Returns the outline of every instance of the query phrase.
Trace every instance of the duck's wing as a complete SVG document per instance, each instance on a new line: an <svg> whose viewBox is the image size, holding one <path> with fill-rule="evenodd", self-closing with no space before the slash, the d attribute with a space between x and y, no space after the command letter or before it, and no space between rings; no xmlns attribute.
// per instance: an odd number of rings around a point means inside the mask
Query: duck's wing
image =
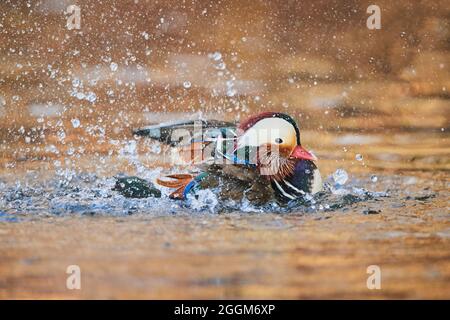
<svg viewBox="0 0 450 320"><path fill-rule="evenodd" d="M214 141L221 133L225 129L235 129L237 124L218 120L190 120L188 121L176 121L147 126L133 131L135 135L147 137L154 139L166 144L173 146L188 145L197 142L209 142Z"/></svg>
<svg viewBox="0 0 450 320"><path fill-rule="evenodd" d="M194 164L209 163L214 160L216 156L221 156L216 151L218 145L225 145L224 141L231 142L229 149L234 148L234 141L236 137L236 126L234 123L217 120L191 120L187 121L178 121L162 123L141 128L134 131L134 135L148 137L174 147L172 155L176 155L176 161L180 164ZM221 146L220 150L225 149Z"/></svg>

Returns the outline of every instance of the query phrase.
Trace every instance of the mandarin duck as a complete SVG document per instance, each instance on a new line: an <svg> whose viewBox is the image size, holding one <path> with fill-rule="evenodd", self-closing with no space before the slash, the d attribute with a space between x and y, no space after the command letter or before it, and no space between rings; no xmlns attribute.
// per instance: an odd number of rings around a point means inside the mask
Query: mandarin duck
<svg viewBox="0 0 450 320"><path fill-rule="evenodd" d="M134 131L134 135L152 138L176 148L179 159L184 164L194 165L199 171L195 173L173 174L155 180L159 185L175 189L169 196L174 199L185 199L189 194L199 189L209 189L217 191L220 199L240 201L245 198L255 205L262 205L272 201L284 203L301 198L306 194L313 194L322 190L322 181L320 173L314 162L316 157L301 146L300 131L296 122L287 114L276 112L263 112L236 125L228 122L213 120L185 121L165 123L145 127Z"/></svg>

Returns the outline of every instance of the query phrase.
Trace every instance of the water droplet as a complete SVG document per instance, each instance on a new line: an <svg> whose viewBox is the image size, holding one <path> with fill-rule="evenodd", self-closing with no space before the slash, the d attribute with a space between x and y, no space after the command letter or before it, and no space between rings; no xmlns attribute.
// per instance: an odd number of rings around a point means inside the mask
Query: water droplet
<svg viewBox="0 0 450 320"><path fill-rule="evenodd" d="M66 135L64 131L62 130L60 131L58 131L57 134L59 140L61 141L65 139L66 137Z"/></svg>
<svg viewBox="0 0 450 320"><path fill-rule="evenodd" d="M231 88L227 90L227 95L228 97L232 97L236 95L237 91L233 88Z"/></svg>
<svg viewBox="0 0 450 320"><path fill-rule="evenodd" d="M348 176L347 172L343 169L337 169L333 174L333 180L334 180L336 184L340 185L344 185L347 181L348 180Z"/></svg>
<svg viewBox="0 0 450 320"><path fill-rule="evenodd" d="M187 89L189 89L191 86L191 82L189 81L184 81L183 83L183 87Z"/></svg>
<svg viewBox="0 0 450 320"><path fill-rule="evenodd" d="M370 178L373 183L376 183L378 181L378 177L376 175L372 175L371 178Z"/></svg>
<svg viewBox="0 0 450 320"><path fill-rule="evenodd" d="M113 72L117 71L118 67L117 63L112 62L110 65L110 68L112 72Z"/></svg>
<svg viewBox="0 0 450 320"><path fill-rule="evenodd" d="M80 120L78 119L72 119L71 121L73 128L78 128L80 125Z"/></svg>
<svg viewBox="0 0 450 320"><path fill-rule="evenodd" d="M151 152L153 153L160 154L161 152L161 147L159 143L151 145Z"/></svg>
<svg viewBox="0 0 450 320"><path fill-rule="evenodd" d="M226 68L226 64L224 62L220 62L219 64L215 66L216 69L221 70L225 70Z"/></svg>
<svg viewBox="0 0 450 320"><path fill-rule="evenodd" d="M95 102L97 98L95 93L91 92L90 92L86 95L86 99L90 102L93 103Z"/></svg>
<svg viewBox="0 0 450 320"><path fill-rule="evenodd" d="M363 160L363 156L360 154L356 154L355 159L358 161L362 161Z"/></svg>
<svg viewBox="0 0 450 320"><path fill-rule="evenodd" d="M84 99L85 98L85 94L81 92L77 92L79 93L76 93L76 98L80 100Z"/></svg>
<svg viewBox="0 0 450 320"><path fill-rule="evenodd" d="M216 61L218 61L222 59L222 56L220 52L214 52L212 56L212 59Z"/></svg>
<svg viewBox="0 0 450 320"><path fill-rule="evenodd" d="M72 86L75 88L79 87L81 83L82 82L78 79L73 79L72 82Z"/></svg>
<svg viewBox="0 0 450 320"><path fill-rule="evenodd" d="M67 155L71 156L75 153L75 149L71 147L71 148L68 149L66 153Z"/></svg>

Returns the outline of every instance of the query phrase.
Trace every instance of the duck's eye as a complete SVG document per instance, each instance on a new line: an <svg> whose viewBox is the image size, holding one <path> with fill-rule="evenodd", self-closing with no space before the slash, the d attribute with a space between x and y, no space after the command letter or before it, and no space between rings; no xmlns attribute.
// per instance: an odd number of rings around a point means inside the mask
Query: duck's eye
<svg viewBox="0 0 450 320"><path fill-rule="evenodd" d="M276 138L275 141L278 145L279 144L283 143L283 140L280 138Z"/></svg>

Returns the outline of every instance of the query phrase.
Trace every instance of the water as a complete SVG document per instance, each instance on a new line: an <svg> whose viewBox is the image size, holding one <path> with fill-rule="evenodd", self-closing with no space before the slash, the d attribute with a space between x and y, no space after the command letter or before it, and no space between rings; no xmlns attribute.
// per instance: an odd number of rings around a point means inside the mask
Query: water
<svg viewBox="0 0 450 320"><path fill-rule="evenodd" d="M189 89L191 86L191 82L189 81L184 81L183 83L183 87L187 89Z"/></svg>
<svg viewBox="0 0 450 320"><path fill-rule="evenodd" d="M412 174L384 173L373 174L373 159L365 159L369 165L355 165L350 161L345 164L347 168L336 168L332 161L319 161L325 186L324 191L314 196L308 194L302 199L283 205L276 203L270 203L264 206L256 206L244 199L239 202L220 199L214 190L202 190L192 194L184 201L175 201L168 198L171 190L159 186L163 194L162 198L133 199L125 198L113 189L117 176L136 175L151 182L165 174L183 172L186 168L168 166L164 163L158 164L167 154L167 148L162 149L160 144L155 142L128 140L121 141L111 140L109 156L91 158L80 152L80 148L71 143L69 147L65 147L66 141L73 141L73 137L60 130L57 136L62 145L46 144L43 149L49 157L67 157L55 160L52 167L45 161L25 162L13 171L4 170L0 186L0 208L2 212L16 216L20 220L35 216L87 215L110 216L127 216L132 214L153 215L170 215L189 212L194 215L199 213L213 215L235 212L250 213L264 213L304 215L310 214L317 215L328 213L337 214L348 211L362 214L368 211L381 212L389 210L394 206L404 206L406 202L420 202L423 197L435 203L440 196L439 192L434 190L436 184L449 185L445 178L435 181L431 178L431 172L427 174L430 178L423 180ZM80 119L71 119L71 126L76 129L80 127ZM101 139L104 133L98 136L93 126L86 131ZM376 145L366 146L369 154L371 149L376 150ZM147 154L140 153L144 144L147 149ZM432 186L422 186L423 182L432 183ZM335 147L323 145L324 150ZM113 155L115 147L118 155ZM398 145L394 149L402 148ZM30 139L26 143L32 143Z"/></svg>
<svg viewBox="0 0 450 320"><path fill-rule="evenodd" d="M342 169L337 169L333 174L333 178L335 183L338 185L344 185L348 180L348 175L346 171Z"/></svg>
<svg viewBox="0 0 450 320"><path fill-rule="evenodd" d="M445 278L450 276L450 271L446 266L450 244L449 193L450 180L447 172L442 169L444 154L439 161L424 160L416 154L431 148L447 148L446 140L439 136L428 138L419 134L412 140L397 138L395 144L388 143L390 137L379 135L372 137L364 147L364 165L354 159L359 147L349 146L344 150L332 141L342 141L341 136L334 134L318 136L317 132L303 131L303 143L308 146L312 140L323 142L314 146L326 187L324 192L284 206L275 203L262 207L255 206L245 200L240 203L219 200L211 190L204 190L184 201L168 199L169 190L162 188L162 198L128 199L112 190L117 175L136 175L151 181L168 172L183 172L182 168L174 168L160 161L167 149L153 142L130 138L108 141L95 145L96 149L108 143L108 152L95 155L86 144L83 153L74 142L84 138L78 130L74 136L70 129L81 129L68 120L65 143L46 144L27 160L3 159L0 179L0 255L8 258L0 268L0 273L10 284L0 295L16 298L25 297L44 297L117 298L257 298L379 297L392 298L447 297L448 291ZM72 293L64 289L66 267L76 263L86 275L81 292ZM367 265L380 265L383 273L383 290L375 292L366 289ZM83 120L83 126L92 128L86 131L100 140L105 133L97 135L93 125ZM38 278L30 283L27 276L32 271ZM105 282L103 269L114 275ZM29 148L38 148L37 142L23 143ZM410 170L416 166L429 169L420 171ZM61 286L49 286L49 279ZM12 152L23 149L19 143ZM74 155L66 155L71 147Z"/></svg>
<svg viewBox="0 0 450 320"><path fill-rule="evenodd" d="M118 70L118 64L114 62L113 61L110 65L110 69L113 73L114 72Z"/></svg>
<svg viewBox="0 0 450 320"><path fill-rule="evenodd" d="M361 208L365 207L367 201L372 200L382 201L395 191L384 185L383 191L371 191L361 187L369 184L370 179L366 177L348 183L345 188L339 183L334 184L330 176L326 184L325 191L315 196L307 195L303 198L282 206L275 203L271 203L264 206L252 206L245 198L242 202L228 201L221 199L211 190L201 190L191 193L185 201L175 201L168 198L170 190L162 187L163 197L159 198L133 199L122 196L119 192L112 190L116 182L116 177L104 177L91 173L80 173L67 169L58 169L52 177L43 179L38 173L31 173L16 183L1 183L0 190L2 196L0 204L3 211L16 216L24 218L34 215L70 215L74 214L83 215L124 216L132 214L146 214L151 215L170 214L177 213L173 209L173 205L189 210L192 214L201 213L215 214L238 211L247 212L268 212L290 214L318 213L327 211L338 212L348 210L355 204L361 203ZM161 170L140 171L142 176L150 177L160 176ZM56 166L60 167L62 162L58 161ZM322 206L310 206L318 203Z"/></svg>
<svg viewBox="0 0 450 320"><path fill-rule="evenodd" d="M71 121L73 128L77 128L79 127L81 123L80 124L80 120L75 118L76 119L72 119Z"/></svg>

